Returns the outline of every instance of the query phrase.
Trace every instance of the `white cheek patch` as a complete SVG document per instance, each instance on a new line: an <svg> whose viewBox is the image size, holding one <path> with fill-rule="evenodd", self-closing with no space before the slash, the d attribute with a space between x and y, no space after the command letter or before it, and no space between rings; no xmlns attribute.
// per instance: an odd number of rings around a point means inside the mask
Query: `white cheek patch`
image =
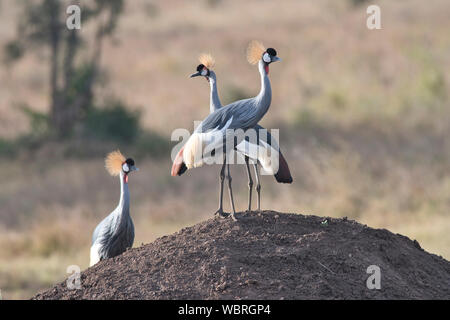
<svg viewBox="0 0 450 320"><path fill-rule="evenodd" d="M124 172L129 172L129 168L127 163L124 163L122 166L122 168Z"/></svg>
<svg viewBox="0 0 450 320"><path fill-rule="evenodd" d="M201 74L202 76L206 76L207 74L207 69L203 68L205 69L202 69Z"/></svg>
<svg viewBox="0 0 450 320"><path fill-rule="evenodd" d="M263 61L267 63L270 63L271 62L271 58L269 54L267 52L265 53L264 53L263 57Z"/></svg>

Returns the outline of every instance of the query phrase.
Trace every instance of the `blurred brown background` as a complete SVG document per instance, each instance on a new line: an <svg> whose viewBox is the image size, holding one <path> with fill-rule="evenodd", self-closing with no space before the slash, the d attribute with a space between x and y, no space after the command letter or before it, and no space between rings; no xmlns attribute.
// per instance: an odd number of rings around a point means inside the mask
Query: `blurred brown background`
<svg viewBox="0 0 450 320"><path fill-rule="evenodd" d="M258 70L246 62L245 51L249 40L256 39L277 50L283 61L272 66L270 75L273 92L272 106L260 124L280 130L280 145L288 160L294 179L293 185L279 185L271 176L262 179L262 209L355 219L372 227L385 228L417 240L428 251L450 258L450 107L449 103L450 37L450 2L445 0L372 1L343 0L299 1L243 1L209 0L187 1L111 1L117 8L103 1L61 1L57 19L65 23L67 4L80 4L83 27L74 34L64 29L59 35L57 90L52 90L51 74L54 52L51 48L48 10L54 9L50 0L23 1L1 0L0 5L0 84L0 288L3 299L26 298L66 277L66 268L70 265L88 266L90 239L95 225L114 209L118 202L119 182L104 170L103 158L108 151L118 148L134 159L141 170L130 177L131 212L136 228L135 246L210 217L216 209L219 167L214 166L193 170L181 177L170 177L171 132L177 128L193 129L193 121L202 119L209 113L209 87L205 80L187 78L198 64L197 57L202 51L215 55L219 92L223 104L257 94L260 84ZM246 209L247 185L244 166L232 168L237 210ZM368 30L366 8L373 2L381 7L381 30ZM74 110L60 131L55 128L54 107L61 111ZM99 38L99 30L107 26L112 28ZM55 105L54 92L60 100Z"/></svg>

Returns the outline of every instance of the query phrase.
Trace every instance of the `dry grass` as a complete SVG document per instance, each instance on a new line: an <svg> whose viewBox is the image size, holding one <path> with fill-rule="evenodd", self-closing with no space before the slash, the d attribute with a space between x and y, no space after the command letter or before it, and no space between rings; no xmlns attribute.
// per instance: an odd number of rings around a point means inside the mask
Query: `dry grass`
<svg viewBox="0 0 450 320"><path fill-rule="evenodd" d="M143 125L168 137L173 128L184 127L191 129L193 120L202 119L208 111L207 83L187 78L197 64L198 53L206 51L215 55L220 95L229 99L236 95L235 88L249 95L258 91L259 82L256 70L245 61L245 48L250 39L260 39L268 46L275 47L284 61L270 68L275 102L261 123L268 127L281 127L281 143L294 177L294 185L277 185L271 177L263 177L263 207L281 211L339 217L347 216L374 227L386 228L418 240L425 249L449 258L450 195L450 121L449 90L450 46L448 35L450 2L443 0L435 0L432 7L423 1L376 1L382 8L382 30L370 31L365 28L365 6L353 8L344 1L284 1L282 6L276 1L227 1L211 7L207 1L174 1L152 2L132 0L128 2L114 44L108 44L102 64L108 68L110 82L97 90L102 99L114 93L130 105L143 107ZM65 158L49 146L31 160L26 153L0 167L3 183L0 192L0 287L4 298L24 298L65 278L67 266L73 264L87 268L90 239L93 228L117 204L119 192L118 180L107 175L101 157L81 160ZM178 179L169 176L170 158L168 154L163 160L135 159L141 170L130 178L132 215L136 223L136 246L209 217L216 208L218 167L211 167L193 171ZM15 137L28 129L25 119L14 107L19 102L27 103L37 110L44 110L47 104L47 72L42 60L47 58L45 52L37 56L30 56L15 66L0 67L0 138ZM13 36L14 1L2 1L0 16L0 45ZM247 191L244 168L233 168L233 181L239 211L245 208Z"/></svg>

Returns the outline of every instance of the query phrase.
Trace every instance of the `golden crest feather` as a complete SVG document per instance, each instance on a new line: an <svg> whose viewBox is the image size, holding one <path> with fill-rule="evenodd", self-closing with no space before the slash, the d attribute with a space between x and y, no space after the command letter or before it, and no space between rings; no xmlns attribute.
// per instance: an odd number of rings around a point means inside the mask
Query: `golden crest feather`
<svg viewBox="0 0 450 320"><path fill-rule="evenodd" d="M215 64L215 60L211 54L208 54L204 53L200 55L199 58L200 63L202 64L209 69L211 69Z"/></svg>
<svg viewBox="0 0 450 320"><path fill-rule="evenodd" d="M122 165L126 160L126 159L119 150L117 150L108 154L106 158L105 159L105 167L111 176L115 176L119 175L122 169Z"/></svg>
<svg viewBox="0 0 450 320"><path fill-rule="evenodd" d="M262 43L258 41L254 40L252 41L251 41L247 49L247 59L249 63L253 65L257 64L260 59L261 59L263 54L266 50L266 49Z"/></svg>

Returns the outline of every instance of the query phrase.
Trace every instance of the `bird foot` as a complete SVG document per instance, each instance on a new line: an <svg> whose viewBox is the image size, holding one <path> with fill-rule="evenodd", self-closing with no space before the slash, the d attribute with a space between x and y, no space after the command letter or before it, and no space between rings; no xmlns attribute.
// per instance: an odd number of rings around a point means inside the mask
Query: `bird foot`
<svg viewBox="0 0 450 320"><path fill-rule="evenodd" d="M224 218L228 215L222 211L224 210L220 208L214 213L215 216L219 216L220 218Z"/></svg>
<svg viewBox="0 0 450 320"><path fill-rule="evenodd" d="M235 213L230 213L230 216L233 221L237 221L236 216L235 218Z"/></svg>

